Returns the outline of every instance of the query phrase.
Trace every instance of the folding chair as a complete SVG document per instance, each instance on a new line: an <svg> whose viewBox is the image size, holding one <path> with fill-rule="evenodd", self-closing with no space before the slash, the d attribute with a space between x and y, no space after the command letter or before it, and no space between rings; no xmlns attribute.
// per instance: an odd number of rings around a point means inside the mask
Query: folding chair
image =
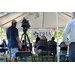
<svg viewBox="0 0 75 75"><path fill-rule="evenodd" d="M16 53L16 63L17 61L17 57L26 57L31 56L32 58L32 63L33 61L33 57L35 62L36 62L34 55L32 55L31 51L20 51ZM26 59L26 61L27 61L27 60Z"/></svg>
<svg viewBox="0 0 75 75"><path fill-rule="evenodd" d="M26 57L31 56L32 58L32 63L33 61L33 57L34 59L35 63L36 61L34 55L32 53L32 44L30 42L30 51L27 51L23 50L25 51L20 51L16 53L16 63L17 61L17 57L23 57L28 58ZM26 60L27 63L27 58ZM25 47L25 46L24 45L24 47Z"/></svg>
<svg viewBox="0 0 75 75"><path fill-rule="evenodd" d="M0 52L4 52L8 49L1 49L1 47L4 47L4 45L0 45L0 51ZM6 63L7 61L7 54L6 57L2 56L4 57L0 57L0 60L2 60L6 59Z"/></svg>
<svg viewBox="0 0 75 75"><path fill-rule="evenodd" d="M42 63L44 60L44 58L52 58L54 63L55 51L56 51L54 47L53 46L47 47L41 46L39 47L42 51ZM43 54L43 51L47 51L47 53L45 54ZM51 54L48 56L48 54L49 50Z"/></svg>
<svg viewBox="0 0 75 75"><path fill-rule="evenodd" d="M62 62L61 57L62 55L64 58L64 62L65 60L65 56L67 59L67 50L65 49L61 50L60 48L59 58L60 60L58 61Z"/></svg>

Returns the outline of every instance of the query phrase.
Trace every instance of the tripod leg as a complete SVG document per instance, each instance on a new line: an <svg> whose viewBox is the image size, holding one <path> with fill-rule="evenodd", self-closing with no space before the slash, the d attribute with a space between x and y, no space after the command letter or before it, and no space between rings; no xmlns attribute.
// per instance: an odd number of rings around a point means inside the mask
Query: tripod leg
<svg viewBox="0 0 75 75"><path fill-rule="evenodd" d="M30 51L32 51L32 47L29 39L28 34L26 34L30 47Z"/></svg>
<svg viewBox="0 0 75 75"><path fill-rule="evenodd" d="M24 35L25 43L25 51L27 47L26 38L26 34Z"/></svg>
<svg viewBox="0 0 75 75"><path fill-rule="evenodd" d="M21 38L21 42L24 34L25 33L23 33Z"/></svg>
<svg viewBox="0 0 75 75"><path fill-rule="evenodd" d="M27 63L27 57L25 57L26 61Z"/></svg>
<svg viewBox="0 0 75 75"><path fill-rule="evenodd" d="M30 41L28 35L29 34L25 34L27 35L27 39L28 39L30 45Z"/></svg>

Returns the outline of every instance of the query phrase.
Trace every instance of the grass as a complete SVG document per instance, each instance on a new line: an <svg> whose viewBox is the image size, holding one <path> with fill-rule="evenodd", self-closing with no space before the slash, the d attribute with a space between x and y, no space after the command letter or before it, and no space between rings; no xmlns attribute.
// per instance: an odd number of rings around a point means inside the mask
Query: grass
<svg viewBox="0 0 75 75"><path fill-rule="evenodd" d="M41 58L40 60L38 56L39 55L35 55L35 58L36 62L42 62ZM16 62L26 62L24 56L22 61L20 58L20 57L18 57L18 61ZM53 59L52 58L48 58L48 60L45 60L44 58L44 62L53 62ZM32 62L32 58L31 57L27 57L27 62ZM63 56L61 56L62 62L66 62L66 58ZM54 62L57 62L57 54L54 59ZM4 60L0 60L0 62L6 62L5 58ZM8 55L7 57L7 62L8 60ZM2 57L4 56L0 56L0 58ZM33 62L35 62L34 59Z"/></svg>

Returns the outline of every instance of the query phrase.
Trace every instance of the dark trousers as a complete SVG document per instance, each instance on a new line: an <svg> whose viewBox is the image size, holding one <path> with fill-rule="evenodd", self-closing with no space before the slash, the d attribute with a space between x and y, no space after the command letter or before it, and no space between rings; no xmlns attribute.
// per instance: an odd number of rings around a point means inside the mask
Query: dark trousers
<svg viewBox="0 0 75 75"><path fill-rule="evenodd" d="M75 43L71 43L69 46L69 62L74 62L75 60Z"/></svg>

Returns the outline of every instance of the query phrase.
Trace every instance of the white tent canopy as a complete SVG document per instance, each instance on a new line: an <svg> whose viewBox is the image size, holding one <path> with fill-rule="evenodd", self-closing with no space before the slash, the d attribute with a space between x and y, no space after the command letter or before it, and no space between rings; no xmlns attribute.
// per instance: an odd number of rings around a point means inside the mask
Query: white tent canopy
<svg viewBox="0 0 75 75"><path fill-rule="evenodd" d="M0 25L3 29L7 29L10 25L11 27L11 21L14 19L16 19L18 23L16 24L18 24L17 27L19 30L19 31L22 30L21 23L24 16L27 20L29 20L30 25L31 25L30 29L45 29L56 28L56 12L39 12L39 17L35 19L34 16L35 15L29 15L22 12L16 12L18 13L14 12L16 13L11 13L2 17L0 17ZM73 13L69 12L64 12L66 13L62 12L59 12L58 15L58 27L59 29L63 29L68 21L71 20L71 14Z"/></svg>

